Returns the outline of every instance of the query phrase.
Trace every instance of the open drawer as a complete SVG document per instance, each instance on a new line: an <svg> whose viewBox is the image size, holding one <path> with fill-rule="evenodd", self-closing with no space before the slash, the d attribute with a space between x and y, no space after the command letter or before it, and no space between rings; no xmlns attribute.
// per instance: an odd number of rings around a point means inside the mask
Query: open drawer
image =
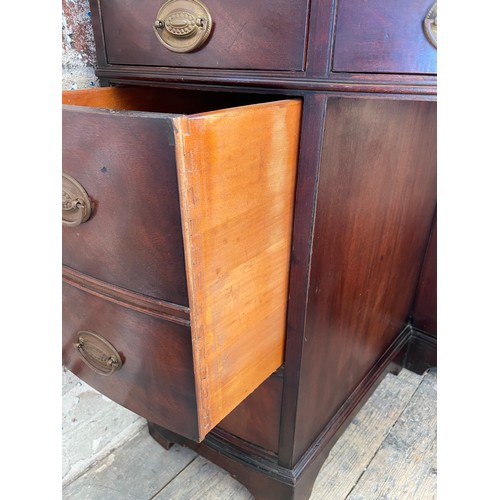
<svg viewBox="0 0 500 500"><path fill-rule="evenodd" d="M175 432L198 441L283 363L292 217L301 106L300 100L285 100L243 105L246 97L144 87L95 89L63 92L63 363L75 374L118 403Z"/></svg>

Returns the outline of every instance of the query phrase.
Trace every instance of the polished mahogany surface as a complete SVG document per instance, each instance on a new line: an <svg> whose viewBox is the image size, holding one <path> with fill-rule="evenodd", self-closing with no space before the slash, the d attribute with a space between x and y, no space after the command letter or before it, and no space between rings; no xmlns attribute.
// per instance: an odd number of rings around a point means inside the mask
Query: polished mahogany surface
<svg viewBox="0 0 500 500"><path fill-rule="evenodd" d="M210 0L205 3L213 19L213 31L205 44L194 52L185 54L172 52L162 45L155 35L153 28L158 10L164 2L155 0L143 0L139 9L135 0L99 0L99 8L102 16L107 62L114 65L131 64L157 66L242 69L299 71L303 69L304 62L306 27L308 12L308 0L258 0L250 2L246 0Z"/></svg>
<svg viewBox="0 0 500 500"><path fill-rule="evenodd" d="M338 7L333 60L333 70L337 72L392 73L400 74L411 73L436 74L437 50L426 37L423 26L424 18L433 4L433 0L411 0L403 2L399 0L368 1L362 0L338 0Z"/></svg>
<svg viewBox="0 0 500 500"><path fill-rule="evenodd" d="M63 263L74 269L104 281L165 301L188 306L188 299L183 247L172 124L169 117L144 113L139 115L129 111L115 112L82 106L64 106L62 119L63 139L63 171L76 179L86 190L93 203L93 214L88 221L76 227L63 227Z"/></svg>
<svg viewBox="0 0 500 500"><path fill-rule="evenodd" d="M426 249L436 201L436 106L432 103L386 100L337 98L331 97L328 101L325 123L325 134L321 159L306 322L299 396L295 458L300 457L358 384L367 372L403 328L408 318Z"/></svg>
<svg viewBox="0 0 500 500"><path fill-rule="evenodd" d="M67 368L99 391L125 407L154 422L165 426L194 440L198 440L197 410L195 394L191 341L189 328L183 325L165 321L120 305L64 283L62 316L63 330L63 363ZM120 355L123 365L119 370L107 377L97 373L84 363L74 346L80 331L88 331L98 334L112 344Z"/></svg>

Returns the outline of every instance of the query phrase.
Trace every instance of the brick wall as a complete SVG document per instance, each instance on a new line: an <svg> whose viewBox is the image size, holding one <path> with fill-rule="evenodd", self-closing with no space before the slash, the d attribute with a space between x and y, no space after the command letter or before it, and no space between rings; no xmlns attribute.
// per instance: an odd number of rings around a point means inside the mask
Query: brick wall
<svg viewBox="0 0 500 500"><path fill-rule="evenodd" d="M95 47L91 23L91 16L88 0L62 0L62 89L75 89L86 88L99 85L95 75Z"/></svg>

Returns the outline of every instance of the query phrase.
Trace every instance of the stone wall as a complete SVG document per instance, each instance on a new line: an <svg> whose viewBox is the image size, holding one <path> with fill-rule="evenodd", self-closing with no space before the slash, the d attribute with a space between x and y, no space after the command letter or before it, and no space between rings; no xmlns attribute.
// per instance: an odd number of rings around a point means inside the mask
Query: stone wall
<svg viewBox="0 0 500 500"><path fill-rule="evenodd" d="M88 0L62 0L62 89L78 89L99 86L95 73L95 64L96 64L94 39L92 30L90 9Z"/></svg>

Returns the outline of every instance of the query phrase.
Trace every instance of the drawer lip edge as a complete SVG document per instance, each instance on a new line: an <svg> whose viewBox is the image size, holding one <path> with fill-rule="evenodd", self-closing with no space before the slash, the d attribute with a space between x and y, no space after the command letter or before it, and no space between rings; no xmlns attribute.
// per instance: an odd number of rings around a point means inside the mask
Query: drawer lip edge
<svg viewBox="0 0 500 500"><path fill-rule="evenodd" d="M128 109L117 109L109 107L101 107L78 104L69 104L65 103L61 105L62 112L70 112L89 113L130 117L142 117L155 118L163 120L171 120L177 117L186 115L180 113L171 113L152 111L147 111Z"/></svg>
<svg viewBox="0 0 500 500"><path fill-rule="evenodd" d="M63 264L62 269L62 278L64 283L106 300L147 315L152 316L185 326L190 327L190 308L182 306L157 299L113 285L75 270Z"/></svg>

